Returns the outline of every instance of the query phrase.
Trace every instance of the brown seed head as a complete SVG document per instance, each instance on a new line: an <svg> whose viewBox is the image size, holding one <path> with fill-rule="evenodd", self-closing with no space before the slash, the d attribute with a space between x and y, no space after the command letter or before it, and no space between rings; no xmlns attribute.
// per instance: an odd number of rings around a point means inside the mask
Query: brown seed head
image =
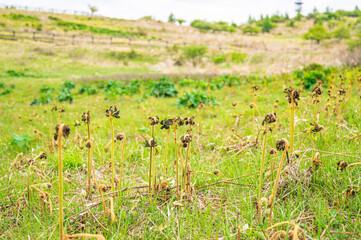
<svg viewBox="0 0 361 240"><path fill-rule="evenodd" d="M316 123L310 123L312 127L311 128L311 132L316 133L321 131L325 129L324 126L321 125L315 122Z"/></svg>
<svg viewBox="0 0 361 240"><path fill-rule="evenodd" d="M63 137L67 138L69 136L70 132L70 127L67 125L63 125L62 134ZM57 140L58 138L58 136L60 128L61 125L56 125L55 129L56 131L56 133L54 135L54 140Z"/></svg>
<svg viewBox="0 0 361 240"><path fill-rule="evenodd" d="M280 151L288 150L289 143L288 143L287 139L283 138L282 139L277 141L276 144L276 148L279 152Z"/></svg>
<svg viewBox="0 0 361 240"><path fill-rule="evenodd" d="M259 90L260 89L259 86L256 85L252 87L252 89L254 92Z"/></svg>
<svg viewBox="0 0 361 240"><path fill-rule="evenodd" d="M320 153L318 152L317 151L314 157L313 163L315 167L319 167L323 164L322 163L320 159Z"/></svg>
<svg viewBox="0 0 361 240"><path fill-rule="evenodd" d="M148 119L150 120L152 126L153 125L157 125L159 122L159 117L157 116L153 117L149 117Z"/></svg>
<svg viewBox="0 0 361 240"><path fill-rule="evenodd" d="M342 171L347 168L348 165L349 164L343 161L339 161L337 164L337 170L341 169L340 170Z"/></svg>
<svg viewBox="0 0 361 240"><path fill-rule="evenodd" d="M91 123L90 122L91 115L89 109L87 112L83 112L82 117L82 121L87 124Z"/></svg>
<svg viewBox="0 0 361 240"><path fill-rule="evenodd" d="M190 143L192 140L192 135L188 134L185 134L185 135L181 137L181 139L182 143Z"/></svg>
<svg viewBox="0 0 361 240"><path fill-rule="evenodd" d="M91 148L92 146L92 142L93 141L89 140L87 141L85 146L87 147L85 148Z"/></svg>
<svg viewBox="0 0 361 240"><path fill-rule="evenodd" d="M156 140L152 138L149 140L145 140L145 147L152 147L153 148L158 146L156 141L154 141Z"/></svg>
<svg viewBox="0 0 361 240"><path fill-rule="evenodd" d="M274 148L272 148L269 153L272 155L277 154L277 150Z"/></svg>
<svg viewBox="0 0 361 240"><path fill-rule="evenodd" d="M316 98L322 95L323 92L320 86L316 85L312 91L312 97L316 97Z"/></svg>
<svg viewBox="0 0 361 240"><path fill-rule="evenodd" d="M125 134L121 133L118 133L116 136L116 140L121 141L124 139L125 139Z"/></svg>
<svg viewBox="0 0 361 240"><path fill-rule="evenodd" d="M112 106L110 106L107 110L106 108L105 114L106 112L106 117L110 117L111 116L115 118L120 118L119 114L120 112L115 105L114 107Z"/></svg>
<svg viewBox="0 0 361 240"><path fill-rule="evenodd" d="M286 93L286 98L287 98L289 103L292 103L292 99L293 101L294 102L296 106L298 106L298 102L296 101L300 100L300 94L298 90L294 89L291 87L290 87L284 90L285 95Z"/></svg>
<svg viewBox="0 0 361 240"><path fill-rule="evenodd" d="M276 113L272 112L274 113L270 113L266 114L266 115L262 123L262 127L263 126L266 124L268 124L276 122L277 118L276 117Z"/></svg>
<svg viewBox="0 0 361 240"><path fill-rule="evenodd" d="M45 152L41 152L39 158L42 159L47 159L47 156Z"/></svg>
<svg viewBox="0 0 361 240"><path fill-rule="evenodd" d="M107 192L111 187L110 186L100 185L98 189L100 192Z"/></svg>
<svg viewBox="0 0 361 240"><path fill-rule="evenodd" d="M168 185L167 181L162 181L161 184L162 189L166 189L167 185Z"/></svg>
<svg viewBox="0 0 361 240"><path fill-rule="evenodd" d="M194 118L194 116L190 117L188 117L184 119L185 125L191 125L191 126L195 125Z"/></svg>
<svg viewBox="0 0 361 240"><path fill-rule="evenodd" d="M340 89L339 89L337 93L338 93L338 95L342 96L346 95L346 90L342 88Z"/></svg>
<svg viewBox="0 0 361 240"><path fill-rule="evenodd" d="M220 172L217 168L215 171L214 169L214 173L213 171L214 175L216 175L216 176L220 174Z"/></svg>
<svg viewBox="0 0 361 240"><path fill-rule="evenodd" d="M35 160L33 159L28 159L27 164L29 166L33 165L34 163L35 165Z"/></svg>

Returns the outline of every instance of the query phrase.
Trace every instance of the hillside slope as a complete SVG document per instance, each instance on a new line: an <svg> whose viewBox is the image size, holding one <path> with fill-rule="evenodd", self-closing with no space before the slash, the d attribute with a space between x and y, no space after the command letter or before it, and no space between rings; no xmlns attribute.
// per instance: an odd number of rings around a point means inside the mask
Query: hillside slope
<svg viewBox="0 0 361 240"><path fill-rule="evenodd" d="M172 45L167 48L138 48L134 46L88 45L90 44L73 45L56 43L52 44L25 40L17 41L8 41L0 40L4 48L2 52L2 70L6 72L9 61L15 63L23 63L22 58L31 58L32 60L21 66L31 70L44 57L55 66L61 67L70 62L76 62L89 69L89 65L98 68L105 69L120 68L124 71L140 68L146 71L152 71L169 73L174 72L241 73L259 72L264 73L278 73L292 70L313 62L328 65L342 65L342 53L347 49L343 41L333 40L328 40L319 45L302 39L302 35L313 25L312 20L303 19L293 28L287 27L285 23L280 23L277 28L269 33L253 36L243 34L240 29L235 32L203 32L189 26L180 26L174 23L166 23L154 20L126 20L95 16L94 17L26 11L11 9L0 9L0 25L2 29L21 31L36 31L53 32L59 34L91 34L97 36L119 36L146 39L155 39L173 42L213 46L229 47L229 49L210 48L195 67L184 56L181 44ZM237 62L233 59L237 56Z"/></svg>

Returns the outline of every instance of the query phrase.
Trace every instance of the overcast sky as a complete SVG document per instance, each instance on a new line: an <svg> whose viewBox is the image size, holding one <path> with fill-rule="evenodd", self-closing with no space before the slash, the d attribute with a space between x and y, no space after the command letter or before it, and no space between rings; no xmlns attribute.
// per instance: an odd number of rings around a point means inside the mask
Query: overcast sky
<svg viewBox="0 0 361 240"><path fill-rule="evenodd" d="M176 18L181 18L185 19L189 22L195 19L201 19L211 21L221 21L234 22L238 24L246 22L249 16L258 17L262 14L287 13L291 16L295 15L295 0L7 0L0 1L3 4L50 8L54 8L68 10L79 10L88 11L88 4L98 7L100 15L119 18L130 19L137 19L144 16L152 16L157 19L165 21L172 11ZM315 6L320 11L324 11L328 5L333 10L343 9L346 10L353 10L358 3L361 9L361 2L356 0L303 0L303 13L306 14L312 11Z"/></svg>

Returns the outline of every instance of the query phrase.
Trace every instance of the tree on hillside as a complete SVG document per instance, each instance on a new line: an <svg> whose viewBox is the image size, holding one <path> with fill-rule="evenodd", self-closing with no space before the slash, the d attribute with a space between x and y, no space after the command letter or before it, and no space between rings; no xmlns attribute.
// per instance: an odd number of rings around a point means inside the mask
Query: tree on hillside
<svg viewBox="0 0 361 240"><path fill-rule="evenodd" d="M248 22L248 24L253 24L255 21L254 17L253 19L251 15L249 15Z"/></svg>
<svg viewBox="0 0 361 240"><path fill-rule="evenodd" d="M184 56L192 60L193 66L196 66L197 63L200 62L202 56L204 56L208 49L206 46L192 45L184 47Z"/></svg>
<svg viewBox="0 0 361 240"><path fill-rule="evenodd" d="M177 19L177 21L179 24L180 25L181 25L185 22L187 21L183 19Z"/></svg>
<svg viewBox="0 0 361 240"><path fill-rule="evenodd" d="M168 18L168 22L172 22L172 23L176 22L176 19L173 13L171 13Z"/></svg>
<svg viewBox="0 0 361 240"><path fill-rule="evenodd" d="M242 30L243 33L246 34L248 33L251 34L251 35L260 33L260 28L256 26L249 24L245 26Z"/></svg>
<svg viewBox="0 0 361 240"><path fill-rule="evenodd" d="M319 13L316 7L314 7L313 12L314 15L317 15Z"/></svg>
<svg viewBox="0 0 361 240"><path fill-rule="evenodd" d="M319 25L317 24L310 28L309 29L309 30L304 36L305 39L314 40L319 44L321 40L327 39L329 38L329 34L326 29L323 25Z"/></svg>
<svg viewBox="0 0 361 240"><path fill-rule="evenodd" d="M333 36L338 39L347 39L351 37L350 33L349 28L348 28L343 24L342 24L336 28L333 32Z"/></svg>
<svg viewBox="0 0 361 240"><path fill-rule="evenodd" d="M265 19L262 22L262 26L261 24L262 30L262 32L267 32L267 33L275 27L275 25L270 19L268 16L268 14Z"/></svg>
<svg viewBox="0 0 361 240"><path fill-rule="evenodd" d="M88 7L91 12L91 16L93 16L95 13L96 11L97 13L98 9L96 6L93 6L89 4Z"/></svg>
<svg viewBox="0 0 361 240"><path fill-rule="evenodd" d="M303 16L302 15L300 12L298 12L296 17L295 18L296 21L301 21Z"/></svg>

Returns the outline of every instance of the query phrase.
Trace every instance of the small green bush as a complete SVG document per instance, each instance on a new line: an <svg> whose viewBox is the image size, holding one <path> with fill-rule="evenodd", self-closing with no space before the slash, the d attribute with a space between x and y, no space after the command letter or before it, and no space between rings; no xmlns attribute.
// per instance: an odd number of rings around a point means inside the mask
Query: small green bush
<svg viewBox="0 0 361 240"><path fill-rule="evenodd" d="M339 26L332 32L332 34L333 36L338 39L347 39L351 37L350 33L349 28L348 28L343 24Z"/></svg>
<svg viewBox="0 0 361 240"><path fill-rule="evenodd" d="M216 64L220 64L226 62L227 58L227 56L225 55L216 55L212 57L213 62Z"/></svg>
<svg viewBox="0 0 361 240"><path fill-rule="evenodd" d="M277 24L273 23L269 17L267 16L261 23L262 32L265 32L269 33L273 28L277 27Z"/></svg>
<svg viewBox="0 0 361 240"><path fill-rule="evenodd" d="M205 55L208 49L206 46L198 45L190 45L185 47L184 48L184 56L189 59L191 59L194 66L196 66L197 63L200 62L202 56L203 57Z"/></svg>
<svg viewBox="0 0 361 240"><path fill-rule="evenodd" d="M247 25L244 27L243 26L242 32L245 34L250 33L248 34L254 35L252 34L257 34L261 32L261 29L259 27L249 24Z"/></svg>
<svg viewBox="0 0 361 240"><path fill-rule="evenodd" d="M314 40L319 44L321 40L327 39L329 38L329 34L326 29L323 25L314 25L313 27L309 28L309 30L305 35L304 33L304 38L307 39Z"/></svg>
<svg viewBox="0 0 361 240"><path fill-rule="evenodd" d="M207 94L203 92L200 92L193 90L191 92L187 92L181 96L179 98L176 103L180 109L180 107L182 107L195 108L199 106L201 102L206 105L208 104L212 104L214 106L219 105L216 101L214 97Z"/></svg>
<svg viewBox="0 0 361 240"><path fill-rule="evenodd" d="M13 138L11 144L19 147L23 149L28 148L29 148L30 140L31 142L31 137L29 135L23 134L14 134L12 138Z"/></svg>
<svg viewBox="0 0 361 240"><path fill-rule="evenodd" d="M98 90L89 85L84 85L79 89L78 93L81 94L87 93L89 95L94 95L98 93Z"/></svg>
<svg viewBox="0 0 361 240"><path fill-rule="evenodd" d="M174 83L170 82L168 78L166 77L162 77L164 78L160 78L159 81L155 82L154 83L150 92L151 97L152 96L159 97L173 97L177 96L178 92L178 91Z"/></svg>

